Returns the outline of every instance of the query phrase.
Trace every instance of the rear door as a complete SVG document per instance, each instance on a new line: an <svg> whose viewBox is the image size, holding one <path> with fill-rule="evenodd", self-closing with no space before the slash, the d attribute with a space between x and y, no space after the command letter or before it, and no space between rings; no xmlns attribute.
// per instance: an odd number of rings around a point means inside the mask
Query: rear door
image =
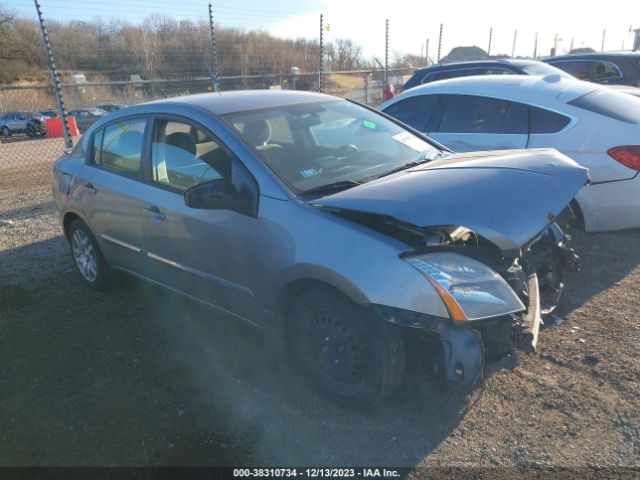
<svg viewBox="0 0 640 480"><path fill-rule="evenodd" d="M470 95L449 95L441 117L438 122L430 122L428 135L454 151L463 152L502 149L511 149L526 148L528 141L528 106L523 104L489 97Z"/></svg>
<svg viewBox="0 0 640 480"><path fill-rule="evenodd" d="M88 153L89 159L83 170L83 176L86 180L82 199L82 211L107 260L114 265L141 274L144 264L142 247L143 237L141 218L142 202L138 196L142 171L142 155L148 120L143 117L118 120L95 132L92 141L93 146L92 151Z"/></svg>
<svg viewBox="0 0 640 480"><path fill-rule="evenodd" d="M183 293L245 318L252 317L257 313L252 281L255 277L256 256L262 253L256 251L257 218L231 210L206 210L186 207L183 195L188 188L212 180L226 178L239 187L252 183L257 192L257 183L241 163L214 134L183 118L157 116L152 131L149 163L146 169L146 183L140 190L140 196L144 201L140 208L145 238L144 247L147 256L146 275L152 279Z"/></svg>

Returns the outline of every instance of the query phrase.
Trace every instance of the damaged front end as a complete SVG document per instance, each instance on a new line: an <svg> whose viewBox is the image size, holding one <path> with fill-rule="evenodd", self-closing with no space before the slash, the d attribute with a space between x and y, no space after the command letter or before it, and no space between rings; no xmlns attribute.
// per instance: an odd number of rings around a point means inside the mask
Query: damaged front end
<svg viewBox="0 0 640 480"><path fill-rule="evenodd" d="M481 378L484 360L499 357L517 348L527 351L535 350L543 314L552 312L562 295L566 277L578 269L578 257L565 244L565 236L555 221L589 179L587 170L554 149L459 153L314 200L310 204L391 237L408 246L400 258L419 271L441 299L446 309L435 309L418 301L393 306L373 306L379 316L390 322L417 328L438 339L442 346L442 370L446 379L458 384L472 384Z"/></svg>
<svg viewBox="0 0 640 480"><path fill-rule="evenodd" d="M492 361L510 353L515 349L530 353L535 351L543 316L553 311L561 298L567 278L579 269L579 258L573 250L567 247L564 232L554 223L517 250L503 251L483 237L464 227L452 226L420 228L383 216L342 211L336 213L393 237L413 247L411 251L402 255L403 259L419 270L438 292L447 308L450 318L443 318L375 304L374 309L382 319L401 326L417 328L438 339L441 345L440 374L453 384L472 385L481 379L485 361Z"/></svg>

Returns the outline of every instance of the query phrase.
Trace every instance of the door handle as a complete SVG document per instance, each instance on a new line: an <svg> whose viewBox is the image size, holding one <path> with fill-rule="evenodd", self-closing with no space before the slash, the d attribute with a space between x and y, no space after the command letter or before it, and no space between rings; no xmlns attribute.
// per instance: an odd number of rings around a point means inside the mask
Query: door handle
<svg viewBox="0 0 640 480"><path fill-rule="evenodd" d="M152 220L157 221L161 221L165 220L165 216L160 210L157 206L149 206L151 207L146 207L145 206L144 211L150 214Z"/></svg>
<svg viewBox="0 0 640 480"><path fill-rule="evenodd" d="M97 191L94 186L91 182L89 182L85 184L84 185L86 191L89 195L93 195L97 194Z"/></svg>

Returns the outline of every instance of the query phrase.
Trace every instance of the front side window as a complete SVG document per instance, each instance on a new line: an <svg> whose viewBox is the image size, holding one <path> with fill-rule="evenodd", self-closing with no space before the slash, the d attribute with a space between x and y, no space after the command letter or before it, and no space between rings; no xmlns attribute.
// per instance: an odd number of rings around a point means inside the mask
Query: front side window
<svg viewBox="0 0 640 480"><path fill-rule="evenodd" d="M384 110L385 113L418 130L424 132L433 113L440 97L439 95L420 95L413 96L397 102L391 105Z"/></svg>
<svg viewBox="0 0 640 480"><path fill-rule="evenodd" d="M201 183L222 178L231 178L232 158L211 135L198 128L182 122L167 120L159 120L155 123L151 150L152 180L156 183L174 188L183 191Z"/></svg>
<svg viewBox="0 0 640 480"><path fill-rule="evenodd" d="M464 95L450 95L442 117L439 132L444 133L508 134L528 134L528 111L526 105L498 99L478 96Z"/></svg>
<svg viewBox="0 0 640 480"><path fill-rule="evenodd" d="M93 163L115 173L133 176L138 176L140 173L144 134L146 123L146 119L130 119L116 122L103 128L94 135L94 150Z"/></svg>
<svg viewBox="0 0 640 480"><path fill-rule="evenodd" d="M593 79L597 80L604 79L621 78L623 76L617 66L610 62L600 61L590 61L591 67L591 75Z"/></svg>
<svg viewBox="0 0 640 480"><path fill-rule="evenodd" d="M253 147L266 164L296 193L305 193L333 184L346 185L364 182L390 172L409 163L438 156L441 152L429 143L375 112L347 101L337 100L281 106L257 111L232 113L224 116L226 120ZM283 143L273 139L273 125L286 123L291 131L291 143Z"/></svg>

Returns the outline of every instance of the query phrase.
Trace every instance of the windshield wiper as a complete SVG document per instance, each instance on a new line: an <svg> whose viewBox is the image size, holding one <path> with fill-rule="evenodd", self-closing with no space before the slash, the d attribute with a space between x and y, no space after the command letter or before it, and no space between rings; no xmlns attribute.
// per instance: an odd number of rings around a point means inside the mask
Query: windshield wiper
<svg viewBox="0 0 640 480"><path fill-rule="evenodd" d="M348 180L339 181L323 185L306 190L301 193L305 194L329 193L338 191L343 190L357 186L361 184L361 182L359 182Z"/></svg>
<svg viewBox="0 0 640 480"><path fill-rule="evenodd" d="M443 151L438 151L438 153L433 156L424 155L420 156L417 160L409 162L401 166L384 173L376 178L379 178L391 175L422 164L438 159L442 158L449 155L449 152Z"/></svg>

